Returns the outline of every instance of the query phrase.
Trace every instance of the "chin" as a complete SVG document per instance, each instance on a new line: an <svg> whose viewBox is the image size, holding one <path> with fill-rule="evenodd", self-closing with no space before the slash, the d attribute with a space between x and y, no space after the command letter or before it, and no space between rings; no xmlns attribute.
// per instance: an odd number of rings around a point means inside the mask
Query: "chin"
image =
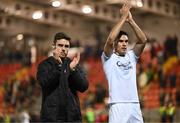
<svg viewBox="0 0 180 123"><path fill-rule="evenodd" d="M125 55L126 53L126 51L123 51L122 54Z"/></svg>
<svg viewBox="0 0 180 123"><path fill-rule="evenodd" d="M65 58L67 56L60 56L60 58Z"/></svg>

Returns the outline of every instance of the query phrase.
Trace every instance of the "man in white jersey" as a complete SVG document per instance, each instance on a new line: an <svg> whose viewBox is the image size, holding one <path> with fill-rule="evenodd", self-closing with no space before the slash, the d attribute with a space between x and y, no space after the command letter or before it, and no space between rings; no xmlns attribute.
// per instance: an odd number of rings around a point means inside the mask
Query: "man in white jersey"
<svg viewBox="0 0 180 123"><path fill-rule="evenodd" d="M109 87L109 101L110 105L109 114L109 122L112 123L143 123L143 120L140 108L138 95L136 81L136 65L138 58L142 52L144 48L147 41L147 39L145 35L138 26L133 19L130 10L131 6L128 4L124 4L120 11L122 15L119 21L115 26L110 33L108 38L105 44L104 49L102 56L103 67L108 81ZM125 22L129 23L132 28L134 31L138 39L133 49L127 51L128 41L128 34L125 32L121 31L121 28Z"/></svg>

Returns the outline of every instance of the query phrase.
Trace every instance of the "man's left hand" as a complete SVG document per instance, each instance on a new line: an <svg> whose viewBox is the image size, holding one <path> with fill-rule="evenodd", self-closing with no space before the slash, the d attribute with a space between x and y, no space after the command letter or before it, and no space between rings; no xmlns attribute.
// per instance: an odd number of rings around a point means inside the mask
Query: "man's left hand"
<svg viewBox="0 0 180 123"><path fill-rule="evenodd" d="M80 59L80 52L76 53L76 54L72 60L70 64L70 69L73 70L74 70L78 63L79 63Z"/></svg>

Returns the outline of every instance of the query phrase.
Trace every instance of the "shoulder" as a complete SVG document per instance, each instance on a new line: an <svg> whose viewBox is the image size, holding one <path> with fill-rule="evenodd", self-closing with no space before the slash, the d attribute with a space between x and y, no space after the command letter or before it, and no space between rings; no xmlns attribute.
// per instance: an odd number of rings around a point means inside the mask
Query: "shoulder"
<svg viewBox="0 0 180 123"><path fill-rule="evenodd" d="M101 60L104 62L108 61L113 55L113 53L109 56L108 56L103 52L101 56Z"/></svg>
<svg viewBox="0 0 180 123"><path fill-rule="evenodd" d="M130 49L126 52L129 54L134 54L134 53L133 49Z"/></svg>
<svg viewBox="0 0 180 123"><path fill-rule="evenodd" d="M44 66L49 64L53 64L54 60L55 59L51 56L45 59L39 63L38 67Z"/></svg>
<svg viewBox="0 0 180 123"><path fill-rule="evenodd" d="M130 49L127 53L132 59L133 57L133 60L137 61L139 57L137 56L136 55L133 50L134 49Z"/></svg>

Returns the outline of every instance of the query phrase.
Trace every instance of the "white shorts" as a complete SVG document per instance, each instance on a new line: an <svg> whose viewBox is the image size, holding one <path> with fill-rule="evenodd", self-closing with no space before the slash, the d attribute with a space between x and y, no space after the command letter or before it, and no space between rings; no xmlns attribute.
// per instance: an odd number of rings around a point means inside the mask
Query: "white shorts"
<svg viewBox="0 0 180 123"><path fill-rule="evenodd" d="M143 123L142 113L141 112L139 103L112 103L114 104L110 104L109 115L109 123Z"/></svg>

